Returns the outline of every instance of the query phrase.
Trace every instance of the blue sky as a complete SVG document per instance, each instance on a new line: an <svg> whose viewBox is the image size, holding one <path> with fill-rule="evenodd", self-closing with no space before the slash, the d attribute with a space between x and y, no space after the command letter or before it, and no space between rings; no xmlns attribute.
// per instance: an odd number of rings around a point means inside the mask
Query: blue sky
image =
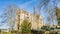
<svg viewBox="0 0 60 34"><path fill-rule="evenodd" d="M0 11L2 11L4 7L5 7L10 4L15 4L19 6L21 8L25 10L27 9L27 11L32 11L33 10L33 6L38 5L39 1L40 0L0 0Z"/></svg>
<svg viewBox="0 0 60 34"><path fill-rule="evenodd" d="M15 4L22 9L30 12L33 13L33 7L38 5L40 0L0 0L0 16L5 12L4 10L7 6L11 4ZM7 24L9 23L1 23L1 21L4 19L0 17L0 24L0 28L8 28Z"/></svg>
<svg viewBox="0 0 60 34"><path fill-rule="evenodd" d="M22 9L23 9L30 12L31 13L33 13L34 9L33 11L34 6L38 6L38 5L40 1L41 0L0 0L0 17L4 12L4 8L6 8L8 6L6 5L15 4ZM0 25L0 28L6 28L7 27L8 29L7 23L4 23L4 25L3 23L1 27ZM46 22L46 18L45 15L46 16L44 12L42 12L43 18L44 16L44 21ZM60 1L57 5L57 7L59 7L60 9ZM0 18L0 23L1 25L2 18ZM40 11L45 11L43 9Z"/></svg>

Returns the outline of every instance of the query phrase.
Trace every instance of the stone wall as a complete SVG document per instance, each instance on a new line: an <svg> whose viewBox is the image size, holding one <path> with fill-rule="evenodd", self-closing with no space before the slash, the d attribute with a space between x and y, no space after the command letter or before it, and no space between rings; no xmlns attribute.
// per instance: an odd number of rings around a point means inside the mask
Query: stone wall
<svg viewBox="0 0 60 34"><path fill-rule="evenodd" d="M32 24L31 29L37 30L39 26L39 30L43 25L43 19L41 15L39 15L39 20L36 19L36 17L37 15L32 14L23 10L20 10L19 10L16 15L16 19L15 26L15 30L17 30L18 18L18 12L20 11L20 26L22 22L25 18L29 20ZM38 22L38 23L37 24L37 22Z"/></svg>

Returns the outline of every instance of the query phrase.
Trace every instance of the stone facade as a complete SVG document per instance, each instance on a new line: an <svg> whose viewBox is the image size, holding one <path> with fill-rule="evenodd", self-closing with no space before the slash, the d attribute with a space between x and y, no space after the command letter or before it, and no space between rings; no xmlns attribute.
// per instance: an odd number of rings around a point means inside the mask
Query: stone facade
<svg viewBox="0 0 60 34"><path fill-rule="evenodd" d="M58 22L59 27L60 25L60 10L57 6L56 9L56 14Z"/></svg>
<svg viewBox="0 0 60 34"><path fill-rule="evenodd" d="M37 18L37 14L35 14L35 15L30 13L23 10L19 9L16 15L15 27L15 30L17 30L17 27L19 18L18 17L18 13L20 16L20 26L21 24L24 19L28 19L32 24L31 29L37 30L39 28L40 29L43 25L43 20L41 15L38 15L39 17L37 20L36 16ZM19 12L20 12L20 13L19 14Z"/></svg>

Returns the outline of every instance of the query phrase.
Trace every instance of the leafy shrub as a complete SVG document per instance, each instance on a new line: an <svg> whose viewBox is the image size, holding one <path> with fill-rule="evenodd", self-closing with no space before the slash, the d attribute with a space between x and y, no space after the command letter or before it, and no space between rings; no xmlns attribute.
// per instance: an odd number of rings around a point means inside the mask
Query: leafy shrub
<svg viewBox="0 0 60 34"><path fill-rule="evenodd" d="M40 31L32 30L30 31L34 34L44 34L45 32L45 30Z"/></svg>
<svg viewBox="0 0 60 34"><path fill-rule="evenodd" d="M26 33L27 34L31 32L31 22L30 22L26 19L24 19L21 25L22 33Z"/></svg>
<svg viewBox="0 0 60 34"><path fill-rule="evenodd" d="M43 30L38 33L40 34L44 34L45 32L45 30Z"/></svg>
<svg viewBox="0 0 60 34"><path fill-rule="evenodd" d="M39 32L35 30L31 30L31 31L33 34L37 34Z"/></svg>
<svg viewBox="0 0 60 34"><path fill-rule="evenodd" d="M10 31L13 33L17 33L19 31L15 30Z"/></svg>
<svg viewBox="0 0 60 34"><path fill-rule="evenodd" d="M0 29L0 34L1 34L1 30Z"/></svg>
<svg viewBox="0 0 60 34"><path fill-rule="evenodd" d="M0 31L1 33L1 29Z"/></svg>

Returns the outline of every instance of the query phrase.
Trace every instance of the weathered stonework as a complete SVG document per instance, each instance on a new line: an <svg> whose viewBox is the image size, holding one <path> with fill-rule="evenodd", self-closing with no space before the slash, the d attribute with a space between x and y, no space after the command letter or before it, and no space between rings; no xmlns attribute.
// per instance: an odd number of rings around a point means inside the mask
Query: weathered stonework
<svg viewBox="0 0 60 34"><path fill-rule="evenodd" d="M23 10L19 9L16 15L15 27L15 30L18 30L17 26L18 28L17 24L18 26L18 13L20 10L20 26L21 24L22 22L25 18L29 20L32 24L31 29L37 30L41 28L43 25L43 19L41 15L39 15L39 19L36 18L37 15L32 14ZM21 28L22 27L20 27L20 28Z"/></svg>

